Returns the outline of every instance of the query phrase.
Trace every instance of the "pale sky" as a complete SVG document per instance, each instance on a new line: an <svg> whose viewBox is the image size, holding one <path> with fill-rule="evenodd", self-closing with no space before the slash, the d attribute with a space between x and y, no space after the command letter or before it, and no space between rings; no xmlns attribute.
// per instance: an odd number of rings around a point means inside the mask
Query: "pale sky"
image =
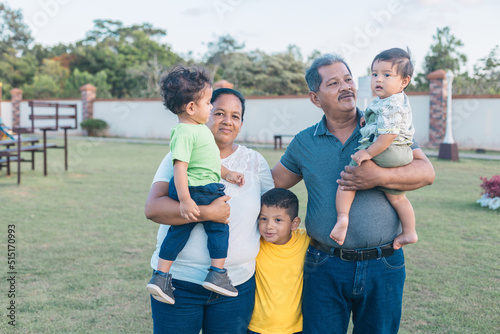
<svg viewBox="0 0 500 334"><path fill-rule="evenodd" d="M30 27L36 42L48 46L61 42L68 43L82 39L93 26L93 19L108 19L121 21L126 25L150 23L155 27L165 29L168 35L161 41L170 45L174 52L186 54L191 50L195 59L200 59L207 49L207 43L222 35L230 34L240 43L245 42L245 51L259 49L268 53L285 51L289 43L299 46L305 59L315 49L323 53L337 53L344 56L355 77L366 75L367 70L374 56L382 50L394 47L410 48L417 71L421 71L424 58L428 52L437 28L450 27L452 34L464 43L462 50L468 57L468 64L470 68L481 58L485 57L500 41L500 0L361 0L355 1L312 0L158 0L124 1L94 0L7 0L12 9L22 9L25 21Z"/></svg>

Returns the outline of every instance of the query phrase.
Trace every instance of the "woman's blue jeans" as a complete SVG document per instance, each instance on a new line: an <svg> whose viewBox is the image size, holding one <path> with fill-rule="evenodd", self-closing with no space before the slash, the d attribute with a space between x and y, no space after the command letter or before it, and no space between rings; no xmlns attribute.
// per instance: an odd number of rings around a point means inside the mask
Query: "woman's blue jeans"
<svg viewBox="0 0 500 334"><path fill-rule="evenodd" d="M245 334L253 311L255 294L255 279L253 275L247 282L237 286L238 292L238 297L226 297L210 291L197 284L173 279L175 301L173 305L160 302L151 297L151 307L155 334L198 334L202 329L204 334Z"/></svg>
<svg viewBox="0 0 500 334"><path fill-rule="evenodd" d="M355 262L348 262L327 254L310 246L307 251L304 270L303 307L303 334L328 334L347 333L351 312L354 326L352 334L380 334L397 333L399 328L401 315L404 282L406 276L403 251L399 248L391 257Z"/></svg>

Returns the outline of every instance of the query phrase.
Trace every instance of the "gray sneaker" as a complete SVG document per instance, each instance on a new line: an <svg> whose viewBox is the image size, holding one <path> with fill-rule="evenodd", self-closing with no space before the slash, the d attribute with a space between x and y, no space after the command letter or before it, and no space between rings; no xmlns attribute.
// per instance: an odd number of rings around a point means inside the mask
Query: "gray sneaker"
<svg viewBox="0 0 500 334"><path fill-rule="evenodd" d="M158 272L154 270L153 275L150 281L147 286L147 289L152 296L152 297L161 302L169 304L175 304L175 299L173 293L175 289L172 285L172 275L167 273L167 277L161 276Z"/></svg>
<svg viewBox="0 0 500 334"><path fill-rule="evenodd" d="M206 277L202 285L205 288L211 291L213 291L222 295L232 297L237 297L238 293L237 289L232 285L230 280L227 274L227 270L225 273L219 273L209 269L209 272Z"/></svg>

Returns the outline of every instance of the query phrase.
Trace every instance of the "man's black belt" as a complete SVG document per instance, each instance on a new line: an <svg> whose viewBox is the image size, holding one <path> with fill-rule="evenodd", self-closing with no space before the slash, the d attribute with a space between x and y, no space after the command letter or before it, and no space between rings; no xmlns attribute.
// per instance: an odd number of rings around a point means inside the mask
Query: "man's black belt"
<svg viewBox="0 0 500 334"><path fill-rule="evenodd" d="M338 257L343 260L348 261L361 261L381 258L390 256L394 254L394 249L392 244L387 245L379 247L367 249L353 250L330 247L326 245L322 244L315 240L311 239L310 245L318 250L331 255Z"/></svg>

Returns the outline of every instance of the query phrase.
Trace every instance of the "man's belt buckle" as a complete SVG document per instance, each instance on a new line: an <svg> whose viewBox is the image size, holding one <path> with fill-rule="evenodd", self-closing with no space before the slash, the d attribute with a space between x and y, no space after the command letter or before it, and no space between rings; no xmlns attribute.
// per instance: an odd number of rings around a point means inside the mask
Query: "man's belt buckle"
<svg viewBox="0 0 500 334"><path fill-rule="evenodd" d="M350 257L347 255L352 255L352 251L347 251L343 249L340 249L340 253L339 256L341 260L346 261L353 261L352 256ZM344 258L344 253L347 256L345 257Z"/></svg>

